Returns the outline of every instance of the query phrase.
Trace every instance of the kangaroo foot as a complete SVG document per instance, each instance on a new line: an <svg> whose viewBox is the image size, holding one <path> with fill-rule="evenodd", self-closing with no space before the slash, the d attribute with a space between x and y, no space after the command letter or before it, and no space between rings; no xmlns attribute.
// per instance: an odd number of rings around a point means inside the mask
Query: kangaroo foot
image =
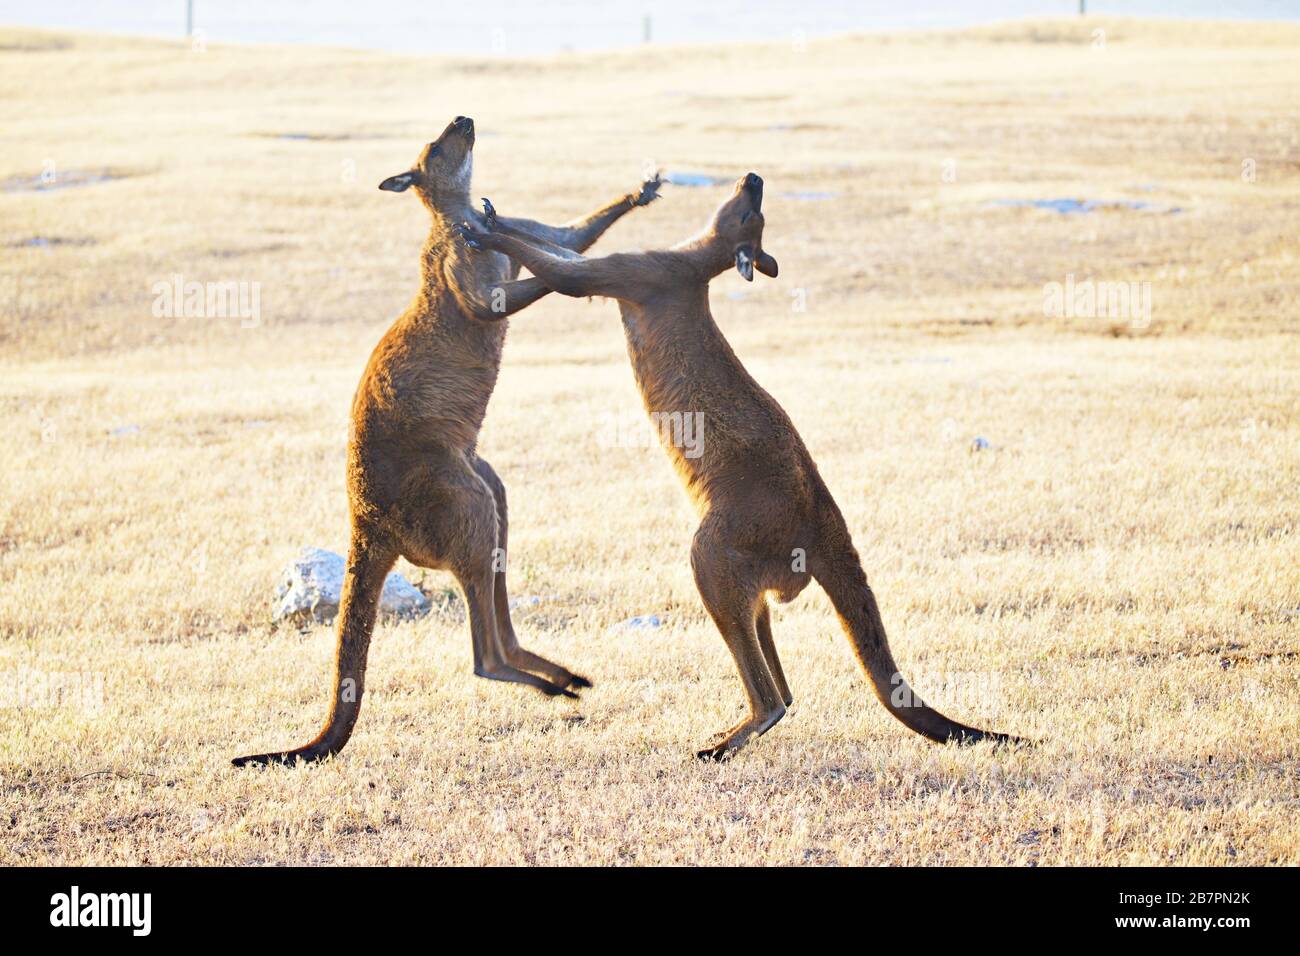
<svg viewBox="0 0 1300 956"><path fill-rule="evenodd" d="M573 699L579 699L579 694L551 681L503 663L476 667L474 673L478 676L490 680L522 683L536 688L547 696L563 696Z"/></svg>
<svg viewBox="0 0 1300 956"><path fill-rule="evenodd" d="M747 718L740 721L731 727L715 733L709 739L708 746L712 747L717 745L741 731L750 720Z"/></svg>
<svg viewBox="0 0 1300 956"><path fill-rule="evenodd" d="M560 687L581 689L593 686L591 681L546 658L532 652L521 646L516 645L505 652L508 665L518 670L530 672Z"/></svg>
<svg viewBox="0 0 1300 956"><path fill-rule="evenodd" d="M785 708L781 707L764 716L747 718L730 730L715 736L705 748L697 752L696 757L702 760L722 761L729 758L752 738L759 736L768 730L784 716Z"/></svg>

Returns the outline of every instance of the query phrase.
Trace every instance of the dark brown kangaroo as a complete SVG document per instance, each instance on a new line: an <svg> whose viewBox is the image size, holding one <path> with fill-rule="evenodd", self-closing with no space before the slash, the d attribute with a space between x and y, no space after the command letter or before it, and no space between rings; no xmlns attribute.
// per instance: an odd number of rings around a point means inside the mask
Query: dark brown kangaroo
<svg viewBox="0 0 1300 956"><path fill-rule="evenodd" d="M662 427L659 434L702 519L692 544L691 564L701 597L733 656L748 699L749 715L698 753L701 758L722 759L779 722L792 698L774 645L766 596L789 602L814 578L826 590L881 703L908 728L933 740L1014 742L1010 736L975 729L954 721L925 705L903 680L892 657L878 608L841 514L795 428L783 409L746 371L710 315L708 296L709 281L733 266L750 282L755 268L774 278L778 263L762 249L762 180L752 173L744 177L701 234L668 250L588 259L524 233L507 220L497 220L489 203L486 219L463 222L462 231L473 245L507 254L556 291L569 296L607 296L619 301L631 362L647 411L660 423L677 415L702 416L702 440L685 449Z"/></svg>
<svg viewBox="0 0 1300 956"><path fill-rule="evenodd" d="M353 400L346 474L352 530L339 616L335 672L327 721L316 739L297 749L237 758L234 765L318 760L339 752L352 734L363 696L367 654L383 582L399 555L422 567L451 570L465 594L476 676L531 685L548 695L577 696L574 689L591 686L588 680L519 646L510 618L506 585L507 505L503 483L490 465L476 453L476 441L497 376L509 316L548 293L548 287L535 278L518 280L519 265L502 255L468 252L456 225L475 214L469 205L475 126L470 118L457 117L409 170L385 180L378 188L398 193L413 188L433 217L422 255L422 283L415 300L390 328L373 352ZM508 222L518 232L569 250L584 250L627 211L657 198L658 178L585 218L561 227L520 219Z"/></svg>

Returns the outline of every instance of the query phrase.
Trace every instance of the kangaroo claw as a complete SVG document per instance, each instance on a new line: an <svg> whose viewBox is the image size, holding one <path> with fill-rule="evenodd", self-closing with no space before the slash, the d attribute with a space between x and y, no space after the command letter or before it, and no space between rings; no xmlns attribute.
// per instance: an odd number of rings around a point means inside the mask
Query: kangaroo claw
<svg viewBox="0 0 1300 956"><path fill-rule="evenodd" d="M483 206L483 213L489 227L497 225L497 215L494 206L488 198L482 197L481 201Z"/></svg>
<svg viewBox="0 0 1300 956"><path fill-rule="evenodd" d="M466 222L462 222L457 224L456 228L461 237L468 247L473 249L477 249L481 248L481 244L477 241L475 232L472 226Z"/></svg>

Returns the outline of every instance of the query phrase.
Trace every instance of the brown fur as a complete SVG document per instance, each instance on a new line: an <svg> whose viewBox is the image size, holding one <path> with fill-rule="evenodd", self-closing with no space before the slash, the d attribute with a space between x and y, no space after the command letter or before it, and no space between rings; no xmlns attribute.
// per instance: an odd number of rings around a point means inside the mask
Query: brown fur
<svg viewBox="0 0 1300 956"><path fill-rule="evenodd" d="M475 675L528 684L548 695L577 696L575 689L590 686L590 681L519 646L510 618L506 585L507 506L503 484L489 463L476 454L476 441L497 376L509 316L550 291L536 278L517 280L519 265L500 254L469 250L455 225L473 214L469 193L474 139L473 121L460 116L422 152L416 166L381 183L382 190L400 192L412 187L431 214L432 225L422 253L422 284L415 300L386 333L372 354L353 400L346 475L352 531L339 617L336 662L329 716L317 739L295 750L237 758L235 765L318 760L338 752L349 741L363 696L368 647L383 581L399 555L420 566L452 571L462 588L468 608ZM658 178L583 219L559 228L527 220L508 221L518 233L569 250L585 250L624 213L656 198Z"/></svg>
<svg viewBox="0 0 1300 956"><path fill-rule="evenodd" d="M762 180L752 173L742 179L703 233L669 250L587 259L529 236L489 212L485 221L462 224L468 241L509 255L556 291L569 296L608 296L619 301L632 367L648 413L702 413L702 448L695 458L668 439L663 442L701 518L691 549L691 564L701 597L733 656L747 695L749 714L698 754L720 760L779 722L792 698L773 641L766 595L791 601L814 577L829 594L858 657L885 708L911 729L936 741L1015 740L954 722L921 702L904 683L893 660L875 600L841 514L785 410L746 371L710 315L708 296L709 281L734 265L750 281L755 269L775 277L777 262L762 250Z"/></svg>

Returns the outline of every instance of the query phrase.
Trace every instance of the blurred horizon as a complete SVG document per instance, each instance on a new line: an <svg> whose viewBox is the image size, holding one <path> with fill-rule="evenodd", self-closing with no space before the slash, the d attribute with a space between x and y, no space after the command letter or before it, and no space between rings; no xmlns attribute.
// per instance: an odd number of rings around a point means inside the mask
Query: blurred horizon
<svg viewBox="0 0 1300 956"><path fill-rule="evenodd" d="M193 27L208 42L301 44L350 47L394 52L529 55L625 48L648 42L670 44L775 40L856 32L961 28L1018 18L1078 15L1079 0L995 0L977 5L957 0L921 0L907 5L877 0L848 5L832 0L731 0L703 5L694 0L647 0L602 4L581 0L552 0L544 5L521 0L481 0L469 7L458 3L414 5L393 0L375 0L363 5L337 0L268 5L260 0L193 0ZM144 0L130 3L69 0L35 8L28 2L0 0L0 26L23 26L177 38L186 34L186 0ZM1298 0L1249 0L1224 3L1211 0L1087 0L1088 15L1193 19L1300 20Z"/></svg>

